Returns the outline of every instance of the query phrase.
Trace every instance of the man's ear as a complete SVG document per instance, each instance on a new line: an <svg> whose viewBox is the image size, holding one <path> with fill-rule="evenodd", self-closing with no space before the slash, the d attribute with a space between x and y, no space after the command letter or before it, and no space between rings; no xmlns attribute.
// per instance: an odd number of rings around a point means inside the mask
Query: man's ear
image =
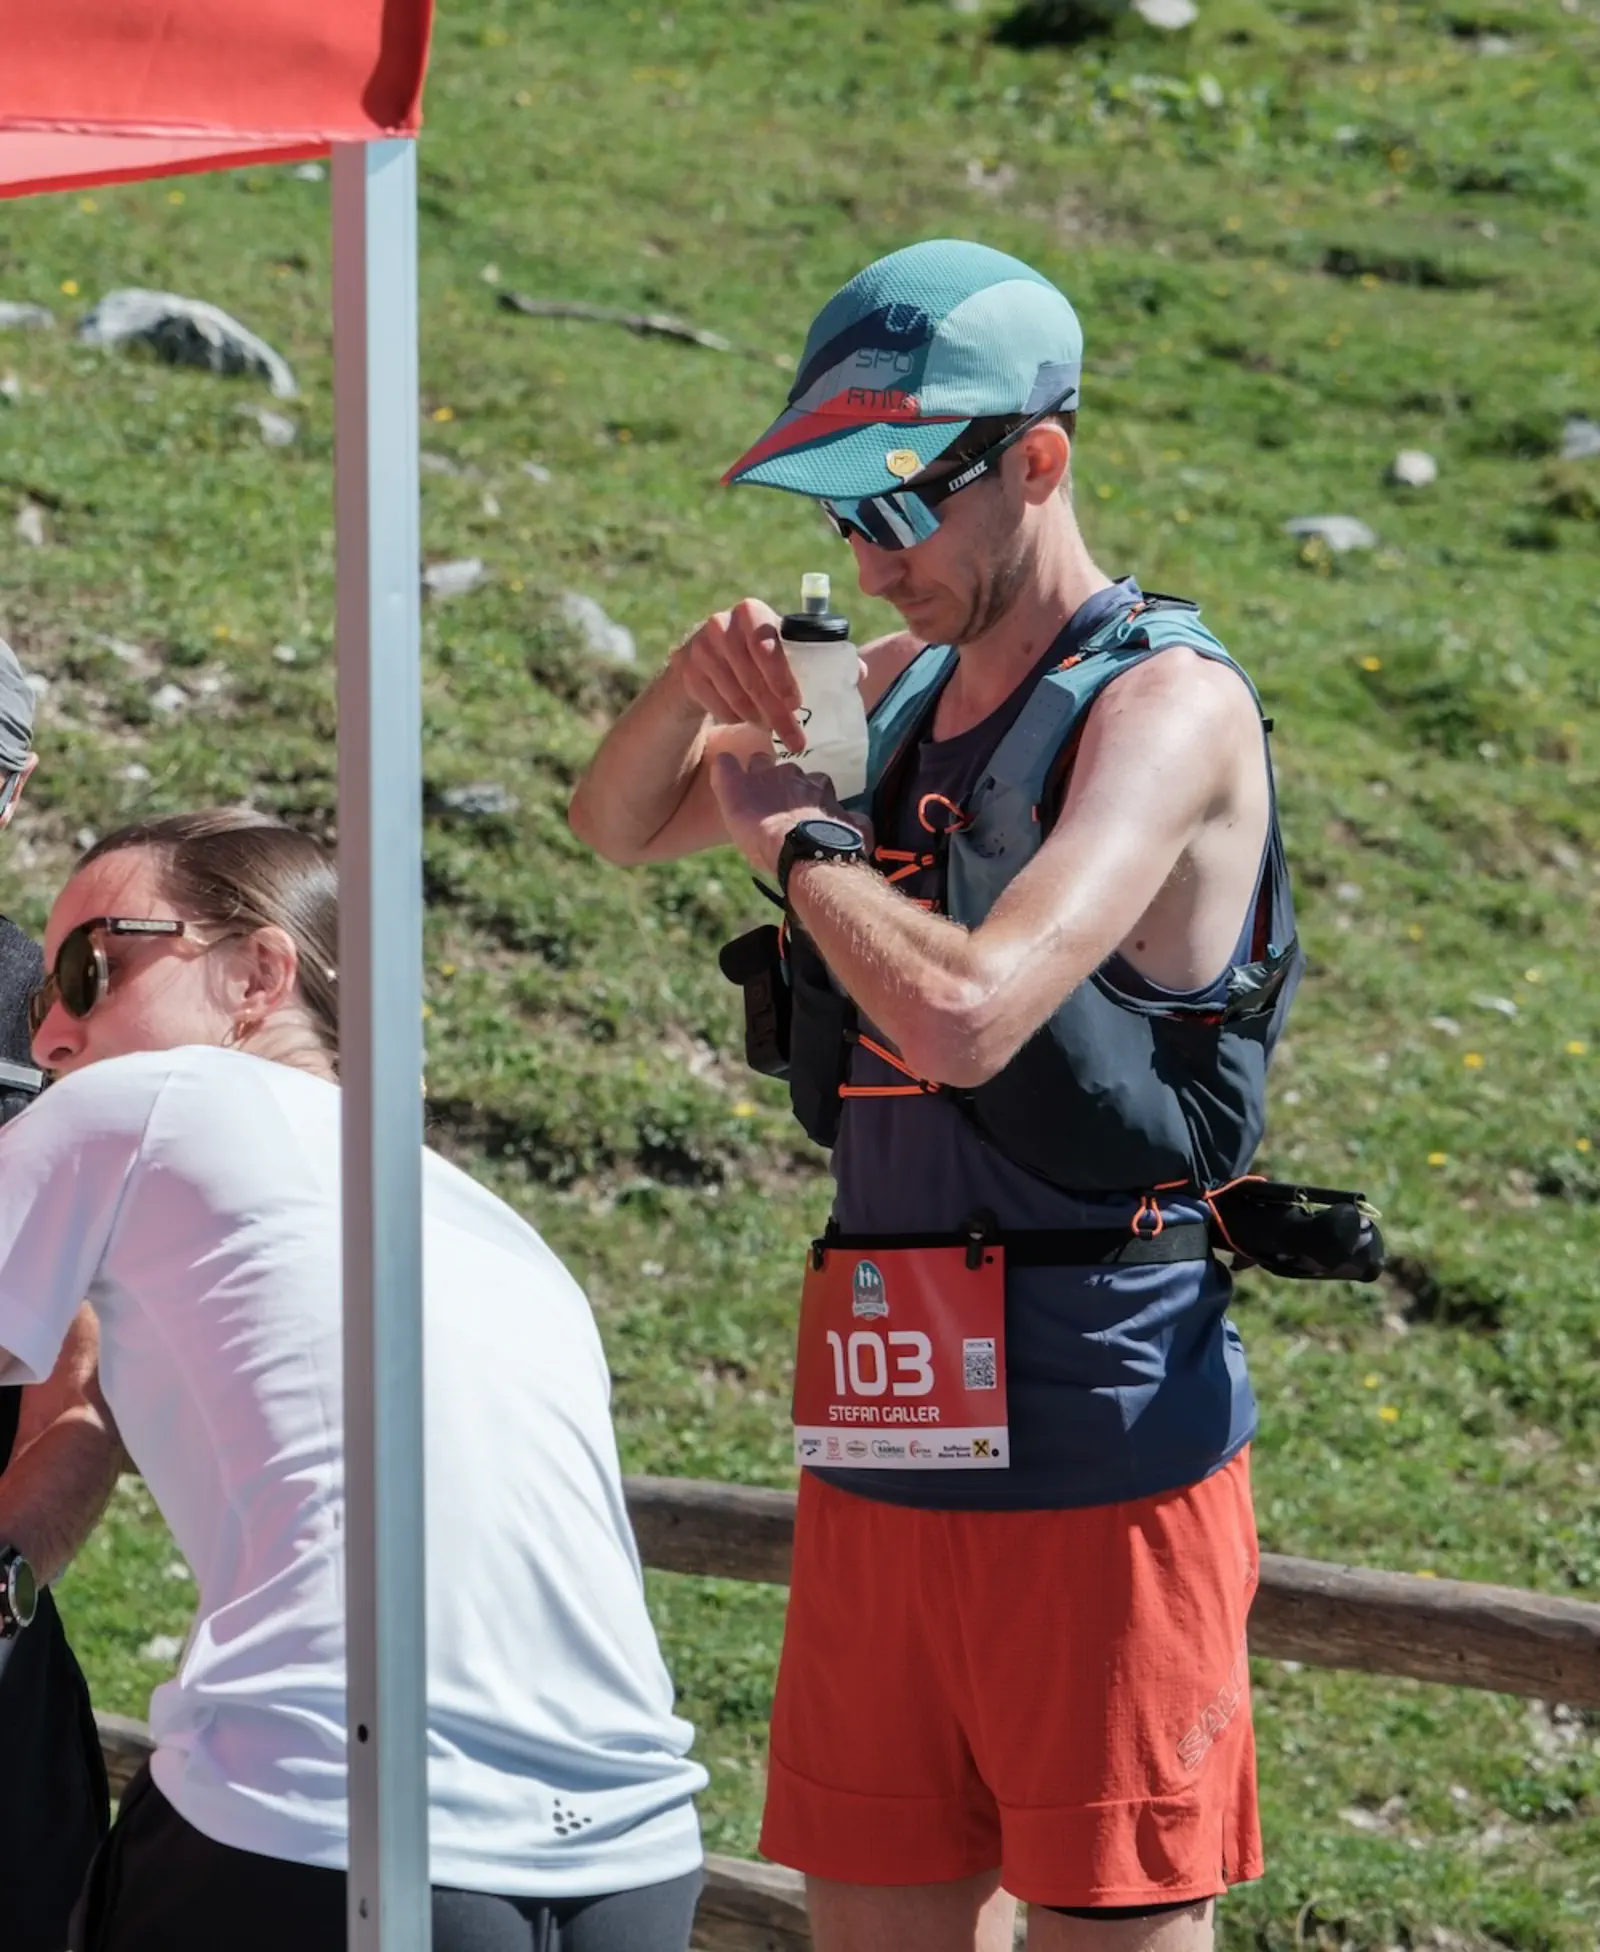
<svg viewBox="0 0 1600 1952"><path fill-rule="evenodd" d="M4 811L0 815L0 828L8 825L21 799L27 783L38 765L38 753L30 751L16 775L16 783Z"/></svg>
<svg viewBox="0 0 1600 1952"><path fill-rule="evenodd" d="M1023 493L1030 503L1042 504L1055 496L1069 476L1072 443L1065 429L1057 422L1044 422L1028 432L1019 443L1023 458Z"/></svg>

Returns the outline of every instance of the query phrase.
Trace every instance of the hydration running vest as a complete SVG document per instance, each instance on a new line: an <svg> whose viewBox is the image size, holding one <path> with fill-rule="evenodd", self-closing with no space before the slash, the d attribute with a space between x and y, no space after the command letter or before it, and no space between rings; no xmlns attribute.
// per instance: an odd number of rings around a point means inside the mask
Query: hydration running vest
<svg viewBox="0 0 1600 1952"><path fill-rule="evenodd" d="M996 1077L969 1091L914 1079L905 1089L947 1092L1003 1156L1061 1189L1081 1194L1217 1189L1246 1173L1264 1131L1267 1061L1283 1025L1303 966L1274 792L1266 861L1249 938L1250 958L1230 972L1223 995L1202 1002L1136 995L1117 988L1105 967L1084 980ZM1037 853L1059 809L1086 715L1108 683L1148 658L1180 645L1244 674L1187 601L1151 595L1120 611L1040 679L949 830L929 843L943 850L946 915L969 928L982 923L1001 893ZM808 1136L830 1147L837 1135L851 1047L861 1036L855 1013L803 931L791 924L786 951L792 1010L788 1069L793 1107ZM867 788L846 805L863 815L891 802L897 770L924 730L957 660L953 646L929 646L898 677L871 714Z"/></svg>

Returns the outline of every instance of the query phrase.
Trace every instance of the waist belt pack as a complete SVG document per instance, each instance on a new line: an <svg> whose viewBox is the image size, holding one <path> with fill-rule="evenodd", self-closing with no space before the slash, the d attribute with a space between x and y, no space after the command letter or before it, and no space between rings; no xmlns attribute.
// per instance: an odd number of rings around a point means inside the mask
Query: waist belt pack
<svg viewBox="0 0 1600 1952"><path fill-rule="evenodd" d="M1232 1251L1235 1270L1256 1267L1283 1278L1340 1280L1366 1283L1376 1280L1384 1267L1385 1250L1376 1212L1361 1192L1321 1188L1251 1177L1204 1195L1218 1244Z"/></svg>

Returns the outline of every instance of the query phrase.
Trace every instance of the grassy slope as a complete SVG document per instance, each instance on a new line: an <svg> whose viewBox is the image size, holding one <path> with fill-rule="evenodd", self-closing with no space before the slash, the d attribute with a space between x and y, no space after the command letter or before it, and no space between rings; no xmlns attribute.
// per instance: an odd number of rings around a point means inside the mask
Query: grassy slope
<svg viewBox="0 0 1600 1952"><path fill-rule="evenodd" d="M521 798L513 816L429 828L431 1096L438 1132L535 1216L590 1283L612 1356L631 1467L787 1482L782 1416L796 1246L827 1194L772 1092L738 1074L733 1004L711 956L753 907L731 860L623 876L586 860L561 821L567 787L630 681L588 661L551 617L557 591L587 590L637 632L647 666L704 609L750 589L781 599L831 548L802 505L715 484L782 397L777 365L499 312L494 287L677 311L760 353L792 358L809 312L867 257L919 235L970 234L1031 257L1074 294L1090 333L1078 496L1102 561L1198 598L1268 694L1313 970L1277 1080L1270 1162L1364 1184L1385 1209L1407 1278L1384 1293L1248 1285L1239 1305L1265 1409L1257 1472L1263 1542L1278 1549L1599 1596L1596 998L1596 520L1600 468L1550 458L1561 414L1600 410L1593 1L1430 9L1320 0L1297 16L1216 0L1192 36L1018 52L989 42L993 18L886 0L645 9L464 0L441 20L423 165L425 443L461 470L424 481L428 556L483 555L493 583L428 617L428 783L499 779ZM21 392L0 410L0 493L49 496L50 547L6 549L0 626L53 685L41 738L48 762L3 863L11 912L36 923L78 834L146 810L245 796L322 828L333 810L326 190L273 171L0 206L0 294L74 308L115 283L161 284L228 304L293 357L304 386L296 447L269 451L237 409L260 390L78 350L65 332L0 340ZM1256 1664L1270 1876L1229 1904L1229 1942L1425 1943L1429 1927L1532 1949L1592 1947L1600 1920L1600 1766L1594 1727L1502 1700ZM652 1596L715 1779L706 1814L722 1848L752 1849L780 1594L658 1578ZM62 1593L102 1701L135 1712L165 1666L139 1650L182 1625L193 1593L141 1491L130 1487ZM1382 548L1341 562L1298 552L1278 522L1332 508L1366 517ZM1440 456L1438 487L1412 496L1380 482L1400 444ZM221 681L175 722L151 715L155 683ZM150 676L117 661L104 634L146 646ZM858 635L888 620L857 601Z"/></svg>

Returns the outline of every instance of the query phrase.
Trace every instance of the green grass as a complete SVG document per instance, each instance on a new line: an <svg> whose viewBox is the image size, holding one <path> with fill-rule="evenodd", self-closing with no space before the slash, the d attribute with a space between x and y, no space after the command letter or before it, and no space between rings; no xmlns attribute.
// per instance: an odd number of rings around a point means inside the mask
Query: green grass
<svg viewBox="0 0 1600 1952"><path fill-rule="evenodd" d="M633 679L589 661L554 616L559 591L586 590L637 633L648 668L698 615L747 591L782 600L805 567L847 567L803 503L717 487L718 473L767 422L813 309L870 256L922 235L979 235L1056 275L1081 308L1090 345L1076 467L1084 524L1103 564L1198 598L1268 696L1311 970L1276 1078L1269 1164L1364 1186L1383 1208L1403 1277L1380 1291L1245 1283L1238 1308L1264 1408L1256 1484L1269 1548L1599 1598L1600 1014L1592 972L1600 833L1600 464L1558 460L1562 415L1600 412L1600 135L1591 92L1600 46L1593 5L1210 1L1194 32L1018 50L936 0L649 7L464 0L442 15L422 155L425 445L461 470L424 478L428 557L482 555L494 580L426 617L428 786L498 779L521 805L493 823L429 822L430 1097L438 1136L535 1217L591 1287L613 1363L629 1467L788 1483L783 1415L799 1243L825 1212L826 1184L771 1088L739 1074L734 1002L712 958L757 906L731 858L627 875L596 866L564 829L568 788ZM292 357L304 385L296 446L271 451L237 410L262 390L77 348L67 332L0 338L0 502L48 500L50 546L0 559L0 628L52 683L39 739L46 758L3 863L11 912L37 923L79 834L151 809L244 797L327 831L334 815L327 189L262 170L0 206L0 294L73 312L115 283L189 290L230 307ZM1600 1930L1598 1729L1516 1701L1256 1663L1268 1876L1226 1906L1228 1946L1456 1944L1588 1952ZM781 1593L653 1576L652 1601L714 1780L705 1811L714 1845L753 1850ZM182 1626L193 1596L141 1491L126 1490L61 1595L103 1705L137 1713L162 1669L139 1650ZM763 357L724 356L585 323L531 323L497 308L500 289L677 312ZM1380 549L1334 560L1279 533L1286 516L1334 510L1367 518ZM1442 478L1420 494L1382 484L1396 448L1433 450ZM150 712L155 682L221 681L175 722ZM120 663L102 637L143 644L153 676ZM858 636L890 620L855 600Z"/></svg>

